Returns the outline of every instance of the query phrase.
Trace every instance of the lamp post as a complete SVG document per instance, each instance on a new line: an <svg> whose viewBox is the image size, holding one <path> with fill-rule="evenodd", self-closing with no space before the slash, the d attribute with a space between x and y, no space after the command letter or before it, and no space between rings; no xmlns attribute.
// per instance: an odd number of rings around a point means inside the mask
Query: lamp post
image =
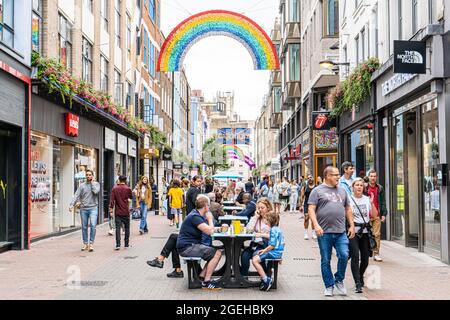
<svg viewBox="0 0 450 320"><path fill-rule="evenodd" d="M348 62L336 62L329 60L324 60L319 62L319 65L324 68L332 71L336 74L338 74L339 70L339 66L346 66L347 72L350 65L350 63Z"/></svg>

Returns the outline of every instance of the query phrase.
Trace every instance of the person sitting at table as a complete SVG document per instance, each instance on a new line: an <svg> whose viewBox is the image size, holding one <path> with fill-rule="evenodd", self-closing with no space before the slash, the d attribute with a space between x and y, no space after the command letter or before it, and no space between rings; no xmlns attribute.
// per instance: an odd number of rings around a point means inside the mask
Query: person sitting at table
<svg viewBox="0 0 450 320"><path fill-rule="evenodd" d="M270 230L270 234L268 246L264 249L256 251L253 255L252 260L253 265L257 271L261 278L260 290L265 291L269 291L273 283L273 277L268 277L261 263L268 259L281 259L284 250L285 244L283 233L279 227L279 215L273 211L269 211L266 216L266 220L271 226Z"/></svg>
<svg viewBox="0 0 450 320"><path fill-rule="evenodd" d="M236 188L236 194L237 196L235 200L235 204L236 206L245 207L243 200L243 196L245 193L244 189L239 186L237 187Z"/></svg>
<svg viewBox="0 0 450 320"><path fill-rule="evenodd" d="M246 206L244 210L238 213L236 212L238 211L233 211L234 215L238 216L247 217L250 221L251 217L255 214L256 208L256 204L254 200L253 202L252 195L249 193L245 193L243 196L243 202L245 206Z"/></svg>
<svg viewBox="0 0 450 320"><path fill-rule="evenodd" d="M272 203L266 198L260 198L256 204L256 210L254 215L248 223L247 228L254 231L256 237L261 239L258 241L252 241L248 247L244 249L241 255L241 274L244 276L248 276L249 273L250 261L252 259L254 252L261 250L267 247L270 234L270 226L266 220L266 216L269 212L274 211Z"/></svg>
<svg viewBox="0 0 450 320"><path fill-rule="evenodd" d="M209 211L210 201L208 197L202 194L199 194L195 202L195 209L186 217L185 221L182 225L178 237L176 247L181 257L196 257L201 258L207 262L205 266L198 276L205 279L202 282L202 289L207 290L221 290L219 283L215 281L211 281L211 277L219 262L222 254L221 251L209 246L203 244L203 235L211 236L214 232L214 218L211 212Z"/></svg>
<svg viewBox="0 0 450 320"><path fill-rule="evenodd" d="M221 204L216 202L216 197L215 193L211 192L212 193L208 193L207 195L210 200L210 211L213 215L214 219L214 225L216 226L220 226L219 221L219 217L225 215L225 213Z"/></svg>

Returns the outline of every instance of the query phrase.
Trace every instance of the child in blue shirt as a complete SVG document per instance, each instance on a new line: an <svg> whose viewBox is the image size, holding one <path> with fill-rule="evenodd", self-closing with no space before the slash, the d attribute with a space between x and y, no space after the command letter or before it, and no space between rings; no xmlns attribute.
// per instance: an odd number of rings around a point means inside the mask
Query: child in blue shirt
<svg viewBox="0 0 450 320"><path fill-rule="evenodd" d="M258 251L253 255L252 262L255 268L260 276L262 281L261 283L260 290L269 291L273 283L273 278L267 276L261 264L263 262L268 259L281 259L284 250L285 244L284 237L281 230L278 226L279 222L279 215L273 211L270 211L264 219L271 225L270 234L269 245L265 249Z"/></svg>

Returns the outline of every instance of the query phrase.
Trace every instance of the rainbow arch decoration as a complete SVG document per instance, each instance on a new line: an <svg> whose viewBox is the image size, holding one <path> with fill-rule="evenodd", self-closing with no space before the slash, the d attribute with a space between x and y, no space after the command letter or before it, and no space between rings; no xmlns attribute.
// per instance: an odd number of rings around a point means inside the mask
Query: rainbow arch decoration
<svg viewBox="0 0 450 320"><path fill-rule="evenodd" d="M248 156L244 154L244 152L238 147L234 145L224 145L223 147L229 157L233 159L237 159L242 161L246 163L250 168L251 169L255 168L256 166L255 162Z"/></svg>
<svg viewBox="0 0 450 320"><path fill-rule="evenodd" d="M280 68L280 65L276 49L272 41L265 31L255 22L249 18L241 14L224 10L209 10L194 15L186 19L173 29L162 46L157 65L157 71L169 72L174 71L179 71L182 66L185 57L190 48L199 41L206 37L215 36L228 36L240 42L247 50L251 56L256 70L276 70Z"/></svg>

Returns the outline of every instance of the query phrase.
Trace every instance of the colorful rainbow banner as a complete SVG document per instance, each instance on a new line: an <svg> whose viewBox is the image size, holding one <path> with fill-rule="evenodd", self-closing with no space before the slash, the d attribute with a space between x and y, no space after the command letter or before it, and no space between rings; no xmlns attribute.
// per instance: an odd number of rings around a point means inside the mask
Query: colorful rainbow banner
<svg viewBox="0 0 450 320"><path fill-rule="evenodd" d="M250 168L251 169L256 167L256 165L252 159L249 156L245 155L243 151L238 147L234 145L224 145L224 150L227 151L227 155L231 158L240 160L246 163Z"/></svg>
<svg viewBox="0 0 450 320"><path fill-rule="evenodd" d="M245 16L234 12L222 10L210 10L193 15L179 24L168 36L163 45L158 59L157 70L166 72L179 71L183 63L184 58L191 47L203 38L217 35L230 37L238 41L247 49L251 56L256 70L277 70L280 66L279 61L275 47L269 36L261 27L252 20Z"/></svg>

